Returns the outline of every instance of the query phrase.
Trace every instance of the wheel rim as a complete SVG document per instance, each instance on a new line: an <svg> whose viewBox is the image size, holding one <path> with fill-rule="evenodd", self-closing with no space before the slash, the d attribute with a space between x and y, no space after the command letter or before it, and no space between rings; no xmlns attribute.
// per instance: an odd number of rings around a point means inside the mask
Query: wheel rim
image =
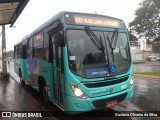
<svg viewBox="0 0 160 120"><path fill-rule="evenodd" d="M49 99L48 98L48 91L46 86L44 87L43 88L43 95L45 100Z"/></svg>

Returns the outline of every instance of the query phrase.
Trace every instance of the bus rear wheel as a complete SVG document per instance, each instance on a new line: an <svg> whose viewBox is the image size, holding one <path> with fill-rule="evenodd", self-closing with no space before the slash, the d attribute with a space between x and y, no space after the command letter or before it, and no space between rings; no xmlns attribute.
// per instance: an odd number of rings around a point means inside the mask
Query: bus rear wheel
<svg viewBox="0 0 160 120"><path fill-rule="evenodd" d="M19 71L20 83L23 84L24 84L24 80L22 78L22 73L20 69Z"/></svg>

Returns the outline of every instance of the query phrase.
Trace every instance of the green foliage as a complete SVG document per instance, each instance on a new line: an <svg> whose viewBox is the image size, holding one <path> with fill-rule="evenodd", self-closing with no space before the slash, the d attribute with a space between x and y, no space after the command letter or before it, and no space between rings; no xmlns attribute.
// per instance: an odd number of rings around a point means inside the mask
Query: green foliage
<svg viewBox="0 0 160 120"><path fill-rule="evenodd" d="M146 75L153 76L160 76L160 72L138 72L140 73L135 73L138 74Z"/></svg>
<svg viewBox="0 0 160 120"><path fill-rule="evenodd" d="M129 31L130 43L136 45L137 47L138 43L138 40L136 36L131 32L133 31Z"/></svg>
<svg viewBox="0 0 160 120"><path fill-rule="evenodd" d="M140 6L135 12L135 19L131 22L129 26L130 26L130 29L136 32L140 35L144 36L148 39L146 40L154 40L156 42L160 42L160 0L144 0L139 4Z"/></svg>
<svg viewBox="0 0 160 120"><path fill-rule="evenodd" d="M10 76L10 74L8 73L1 73L1 79L4 80L9 80Z"/></svg>

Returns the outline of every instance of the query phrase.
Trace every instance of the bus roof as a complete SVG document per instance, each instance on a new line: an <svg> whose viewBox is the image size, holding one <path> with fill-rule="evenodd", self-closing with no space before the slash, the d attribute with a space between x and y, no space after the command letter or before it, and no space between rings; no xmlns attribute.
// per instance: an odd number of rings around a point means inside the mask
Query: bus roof
<svg viewBox="0 0 160 120"><path fill-rule="evenodd" d="M44 23L32 32L24 37L23 36L22 40L19 41L15 44L18 44L23 41L29 38L33 35L39 32L51 24L58 19L61 19L62 15L64 12L61 12L57 14Z"/></svg>
<svg viewBox="0 0 160 120"><path fill-rule="evenodd" d="M63 22L65 22L67 24L85 25L97 26L104 27L108 27L106 26L115 28L119 27L117 28L126 28L124 23L123 20L116 18L108 16L96 14L85 13L71 12L66 11L62 11L55 15L32 32L28 35L23 38L22 40L17 43L17 44L24 40L27 40L25 39L29 38L35 34L36 34L51 24L55 21L59 19L63 20Z"/></svg>

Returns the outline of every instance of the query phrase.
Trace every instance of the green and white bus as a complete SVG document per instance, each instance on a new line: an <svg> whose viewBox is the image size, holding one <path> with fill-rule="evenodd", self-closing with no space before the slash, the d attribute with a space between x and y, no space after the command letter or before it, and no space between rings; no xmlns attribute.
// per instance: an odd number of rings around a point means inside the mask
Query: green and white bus
<svg viewBox="0 0 160 120"><path fill-rule="evenodd" d="M121 19L101 15L84 13L66 12L60 12L24 38L21 41L14 45L14 62L15 72L19 75L21 83L28 84L39 92L43 99L51 101L64 111L73 111L82 112L96 109L112 107L121 101L130 99L133 95L134 91L133 80L132 81L133 69L129 40L128 31L124 23Z"/></svg>

